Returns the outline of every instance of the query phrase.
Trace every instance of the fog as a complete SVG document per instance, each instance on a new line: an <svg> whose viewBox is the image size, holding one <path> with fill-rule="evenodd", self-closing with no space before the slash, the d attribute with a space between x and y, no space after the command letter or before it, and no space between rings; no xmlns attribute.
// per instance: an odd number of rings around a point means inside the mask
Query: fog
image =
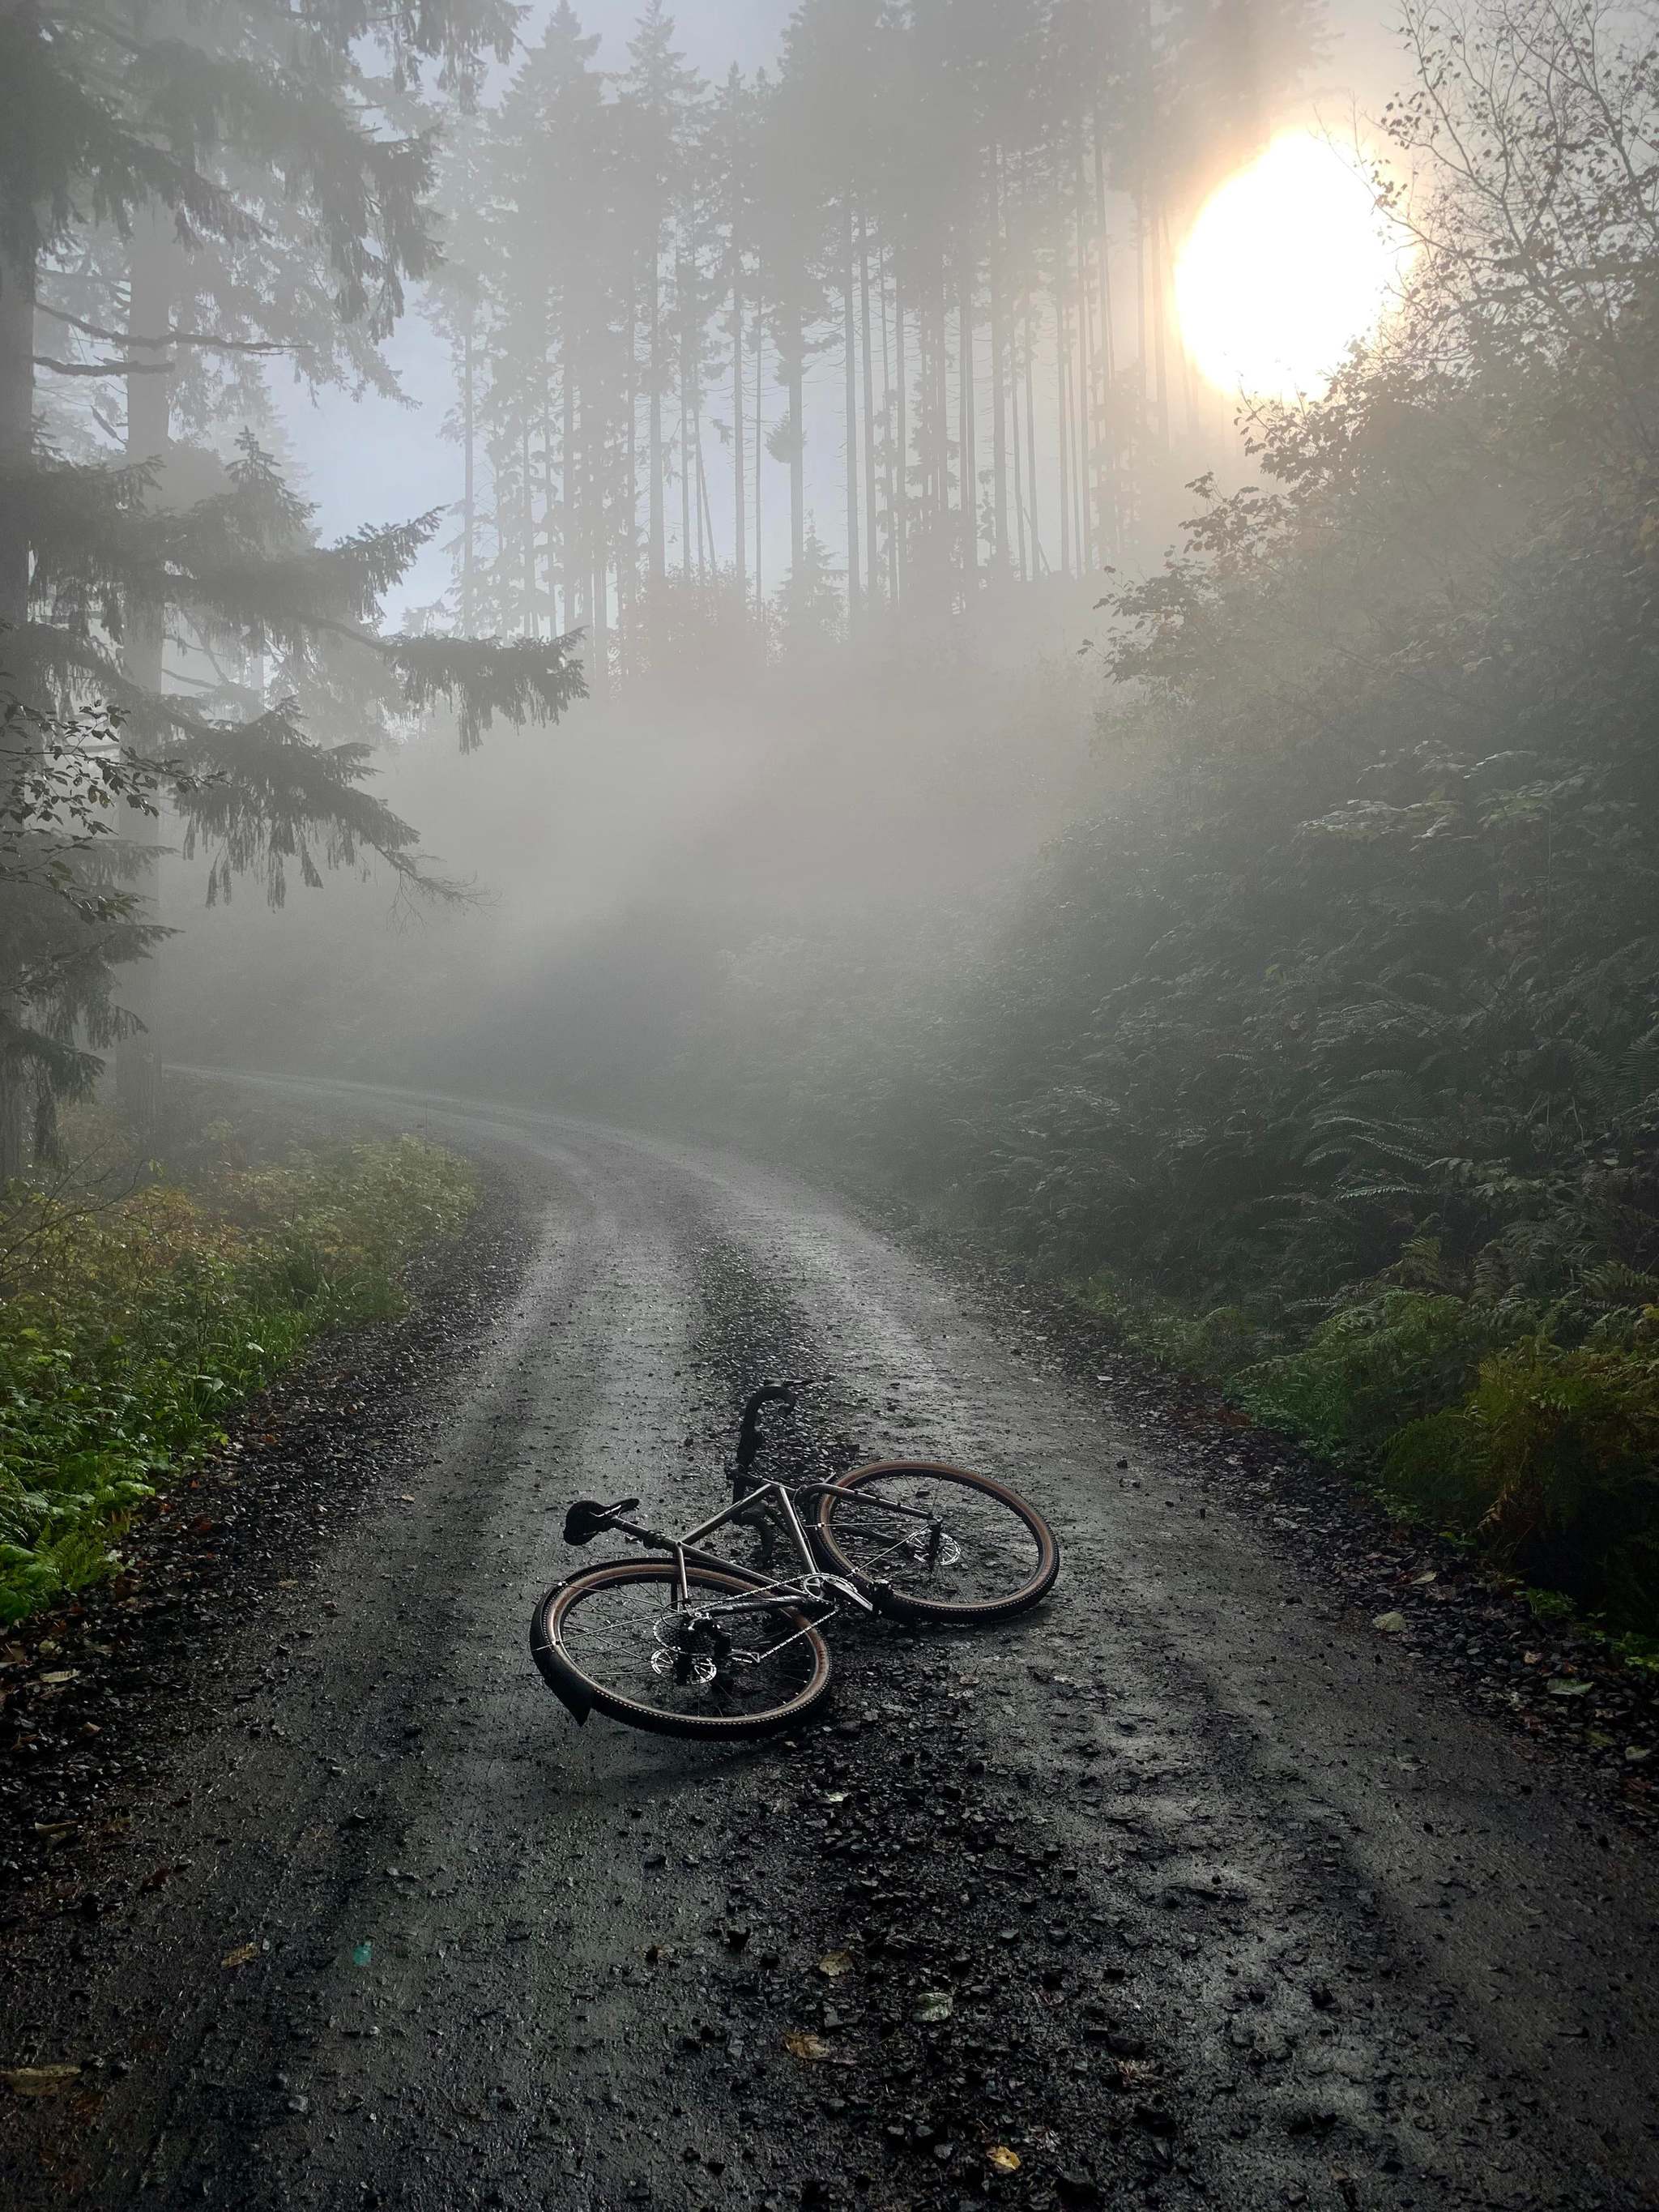
<svg viewBox="0 0 1659 2212"><path fill-rule="evenodd" d="M459 0L453 14L322 38L328 69L291 86L287 33L226 4L179 34L223 111L210 152L145 78L99 159L42 151L0 234L0 612L15 770L0 830L0 1170L44 1169L64 1108L101 1097L139 1141L161 1118L164 1064L326 1073L558 1106L779 1156L960 1225L1101 1301L1131 1336L1396 1471L1401 1492L1480 1529L1504 1451L1487 1432L1492 1359L1608 1360L1640 1399L1638 1345L1656 1303L1651 615L1659 199L1653 11L1480 0L1456 14L1247 0L1117 13L1078 0L804 0L793 11L532 10ZM11 81L70 101L101 62L26 38ZM1379 1412L1339 1374L1351 1334L1387 1340L1403 1380ZM1645 1620L1653 1600L1598 1557L1550 1570Z"/></svg>

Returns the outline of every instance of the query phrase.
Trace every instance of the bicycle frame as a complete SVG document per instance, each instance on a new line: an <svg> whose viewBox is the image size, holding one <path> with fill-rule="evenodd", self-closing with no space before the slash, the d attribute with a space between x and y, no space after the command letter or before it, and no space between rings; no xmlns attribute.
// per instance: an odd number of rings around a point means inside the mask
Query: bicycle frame
<svg viewBox="0 0 1659 2212"><path fill-rule="evenodd" d="M839 1605L827 1593L850 1599L864 1611L874 1610L870 1599L851 1580L822 1572L795 1505L796 1498L842 1496L857 1507L932 1524L929 1516L913 1508L846 1490L832 1481L792 1485L776 1480L758 1484L724 1509L678 1538L668 1537L620 1517L607 1524L648 1548L669 1552L675 1563L674 1600L678 1609L690 1610L690 1593L685 1571L688 1564L729 1572L731 1563L696 1547L721 1527L739 1523L770 1502L778 1509L786 1534L803 1569L799 1583L779 1577L750 1596L700 1602L695 1609L700 1616L711 1618L775 1610L780 1601L828 1608L825 1618L832 1617Z"/></svg>

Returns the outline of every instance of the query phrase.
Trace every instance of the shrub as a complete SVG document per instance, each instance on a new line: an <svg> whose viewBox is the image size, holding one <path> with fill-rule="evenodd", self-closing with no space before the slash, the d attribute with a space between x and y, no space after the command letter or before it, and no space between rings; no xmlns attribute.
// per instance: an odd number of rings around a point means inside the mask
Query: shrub
<svg viewBox="0 0 1659 2212"><path fill-rule="evenodd" d="M1566 1350L1535 1335L1483 1361L1475 1386L1463 1404L1409 1425L1390 1446L1383 1462L1384 1487L1399 1501L1476 1534L1486 1547L1524 1573L1602 1612L1615 1627L1647 1632L1659 1626L1659 1357L1650 1344L1626 1350L1583 1346Z"/></svg>
<svg viewBox="0 0 1659 2212"><path fill-rule="evenodd" d="M1324 1321L1304 1346L1247 1369L1238 1380L1242 1403L1255 1419L1288 1431L1322 1452L1339 1456L1364 1455L1382 1449L1408 1423L1428 1421L1460 1401L1475 1382L1483 1358L1527 1323L1523 1312L1480 1305L1449 1294L1394 1288L1346 1308Z"/></svg>
<svg viewBox="0 0 1659 2212"><path fill-rule="evenodd" d="M13 1196L4 1240L11 1272L0 1311L0 1621L18 1620L117 1565L109 1542L167 1474L220 1435L228 1407L278 1374L320 1330L396 1311L399 1270L419 1245L458 1226L473 1201L473 1178L461 1162L407 1139L295 1157L278 1167L219 1173L199 1195L170 1186L153 1186L100 1212L79 1212L27 1190Z"/></svg>

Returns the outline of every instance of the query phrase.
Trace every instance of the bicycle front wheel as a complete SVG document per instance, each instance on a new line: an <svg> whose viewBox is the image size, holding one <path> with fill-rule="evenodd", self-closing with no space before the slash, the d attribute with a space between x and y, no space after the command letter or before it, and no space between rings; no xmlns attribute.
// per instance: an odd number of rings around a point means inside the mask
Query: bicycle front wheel
<svg viewBox="0 0 1659 2212"><path fill-rule="evenodd" d="M920 1620L980 1623L1014 1616L1036 1604L1052 1586L1059 1571L1059 1547L1043 1518L1013 1492L993 1480L944 1464L896 1461L852 1470L821 1496L813 1534L827 1564L869 1586L873 1602L889 1613Z"/></svg>
<svg viewBox="0 0 1659 2212"><path fill-rule="evenodd" d="M722 1603L756 1597L767 1587L759 1577L688 1565L688 1607L677 1606L672 1565L665 1561L617 1561L584 1570L544 1595L532 1617L532 1651L546 1681L580 1719L590 1708L652 1733L708 1739L757 1736L795 1724L818 1702L829 1687L831 1660L824 1638L801 1612L782 1602L729 1615L715 1611Z"/></svg>

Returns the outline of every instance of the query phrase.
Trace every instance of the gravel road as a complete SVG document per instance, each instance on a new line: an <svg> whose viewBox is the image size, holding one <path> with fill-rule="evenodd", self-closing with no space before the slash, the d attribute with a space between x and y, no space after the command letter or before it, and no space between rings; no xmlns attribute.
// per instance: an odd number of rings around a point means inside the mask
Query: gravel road
<svg viewBox="0 0 1659 2212"><path fill-rule="evenodd" d="M1383 2208L1659 2206L1659 1877L1639 1838L1602 1832L1495 1727L1454 1707L1409 1656L1273 1553L1191 1469L1115 1422L1108 1391L1066 1379L1013 1317L801 1185L724 1156L550 1117L342 1086L266 1085L267 1095L423 1130L510 1176L532 1254L480 1349L448 1381L433 1430L371 1509L323 1544L315 1571L249 1603L223 1696L133 1811L118 1847L130 1869L169 1869L164 1884L127 1879L92 1941L67 1911L23 1929L0 2066L100 2063L64 2093L0 2105L0 2197L6 2204L650 2208L1179 2206ZM816 1462L917 1451L985 1468L1029 1494L1060 1534L1062 1580L1039 1613L982 1636L836 1624L833 1701L799 1739L714 1752L570 1720L535 1676L526 1643L532 1601L567 1565L558 1522L571 1495L640 1495L653 1516L712 1510L745 1388L803 1368L840 1379L793 1441Z"/></svg>

